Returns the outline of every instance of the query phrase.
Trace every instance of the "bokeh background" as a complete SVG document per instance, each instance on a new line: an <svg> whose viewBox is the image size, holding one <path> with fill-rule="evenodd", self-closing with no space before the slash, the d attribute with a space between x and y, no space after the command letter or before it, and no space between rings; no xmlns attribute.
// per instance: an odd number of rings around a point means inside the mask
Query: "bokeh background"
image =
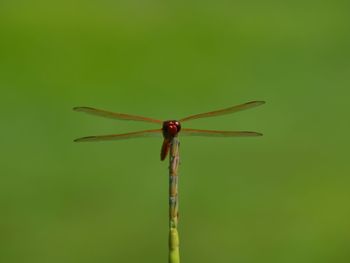
<svg viewBox="0 0 350 263"><path fill-rule="evenodd" d="M160 139L141 139L115 142L76 144L71 141L80 136L125 132L153 128L152 124L108 120L73 112L72 106L91 106L119 112L169 119L222 108L252 100L266 100L267 104L256 109L216 118L192 121L186 127L231 130L250 130L263 132L265 137L221 139L192 137L181 138L180 197L180 226L182 262L269 262L330 263L350 262L350 195L349 162L350 6L348 1L182 1L178 2L146 1L15 1L3 0L0 4L0 90L1 145L0 156L0 263L24 263L167 262L168 185L167 164L159 161Z"/></svg>

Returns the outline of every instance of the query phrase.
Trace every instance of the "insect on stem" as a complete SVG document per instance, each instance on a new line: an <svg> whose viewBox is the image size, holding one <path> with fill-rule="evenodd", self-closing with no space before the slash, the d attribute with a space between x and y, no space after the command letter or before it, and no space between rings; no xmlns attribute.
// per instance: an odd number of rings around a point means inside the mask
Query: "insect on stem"
<svg viewBox="0 0 350 263"><path fill-rule="evenodd" d="M169 153L169 263L180 263L178 224L179 215L178 210L178 171L180 158L179 155L179 148L180 144L178 136L199 136L217 138L252 137L262 136L262 133L251 131L233 131L211 130L195 129L181 126L183 122L191 121L197 119L221 116L253 108L264 104L264 101L251 101L245 103L218 110L192 115L176 120L161 120L135 115L107 111L90 107L76 107L72 110L93 115L117 120L145 122L160 125L157 129L146 130L117 134L109 134L105 135L89 136L76 139L75 142L90 142L132 139L136 138L159 137L163 136L163 142L161 150L160 159L164 161Z"/></svg>

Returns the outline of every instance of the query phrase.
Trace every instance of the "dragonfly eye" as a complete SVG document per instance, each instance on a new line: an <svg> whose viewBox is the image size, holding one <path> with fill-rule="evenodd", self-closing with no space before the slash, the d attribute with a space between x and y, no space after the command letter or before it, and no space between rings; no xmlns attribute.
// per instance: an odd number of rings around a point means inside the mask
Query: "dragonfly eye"
<svg viewBox="0 0 350 263"><path fill-rule="evenodd" d="M176 121L174 123L177 129L177 132L180 132L181 128L181 126L180 122Z"/></svg>
<svg viewBox="0 0 350 263"><path fill-rule="evenodd" d="M172 124L169 125L167 130L169 134L173 136L177 134L178 130L176 125Z"/></svg>

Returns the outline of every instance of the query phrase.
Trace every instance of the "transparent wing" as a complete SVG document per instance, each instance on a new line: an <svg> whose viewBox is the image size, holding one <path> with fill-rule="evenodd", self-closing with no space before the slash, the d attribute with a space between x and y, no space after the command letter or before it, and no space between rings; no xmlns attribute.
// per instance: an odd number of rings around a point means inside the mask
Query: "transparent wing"
<svg viewBox="0 0 350 263"><path fill-rule="evenodd" d="M145 122L161 124L163 122L162 121L150 118L139 116L126 114L118 113L111 112L99 109L97 109L89 107L76 107L72 109L75 111L82 112L98 116L115 119L122 120L126 120L141 121Z"/></svg>
<svg viewBox="0 0 350 263"><path fill-rule="evenodd" d="M130 139L134 138L149 137L157 137L161 138L162 131L161 129L157 129L155 130L147 130L122 134L103 135L95 136L91 136L79 138L74 140L76 142L87 142L100 141L119 140Z"/></svg>
<svg viewBox="0 0 350 263"><path fill-rule="evenodd" d="M191 129L187 129L185 128L180 131L180 136L197 136L216 137L247 137L262 136L263 134L257 132L247 131L227 131L209 130Z"/></svg>
<svg viewBox="0 0 350 263"><path fill-rule="evenodd" d="M215 111L204 113L193 115L181 119L178 121L182 122L195 119L210 117L213 117L221 115L229 114L240 111L248 109L261 105L265 103L264 101L252 101L250 102L238 105L223 109Z"/></svg>

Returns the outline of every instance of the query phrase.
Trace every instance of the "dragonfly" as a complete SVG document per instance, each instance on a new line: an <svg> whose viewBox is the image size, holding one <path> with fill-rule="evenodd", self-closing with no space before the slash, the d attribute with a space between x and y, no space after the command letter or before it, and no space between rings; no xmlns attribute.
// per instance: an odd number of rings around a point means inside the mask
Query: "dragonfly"
<svg viewBox="0 0 350 263"><path fill-rule="evenodd" d="M248 109L262 105L266 102L263 101L253 101L222 109L209 112L192 115L178 120L169 120L163 121L151 118L141 116L119 113L88 107L74 107L73 110L79 112L90 114L97 116L119 120L137 121L151 123L162 126L160 128L120 134L115 134L92 136L83 137L73 140L76 142L90 142L101 141L120 140L147 137L153 137L161 135L163 136L163 142L161 148L160 158L162 161L166 159L169 151L171 140L179 134L182 136L194 136L217 137L249 137L262 136L262 133L251 131L231 131L211 130L207 130L186 128L182 128L182 123L193 120L203 118L214 117L229 114Z"/></svg>

